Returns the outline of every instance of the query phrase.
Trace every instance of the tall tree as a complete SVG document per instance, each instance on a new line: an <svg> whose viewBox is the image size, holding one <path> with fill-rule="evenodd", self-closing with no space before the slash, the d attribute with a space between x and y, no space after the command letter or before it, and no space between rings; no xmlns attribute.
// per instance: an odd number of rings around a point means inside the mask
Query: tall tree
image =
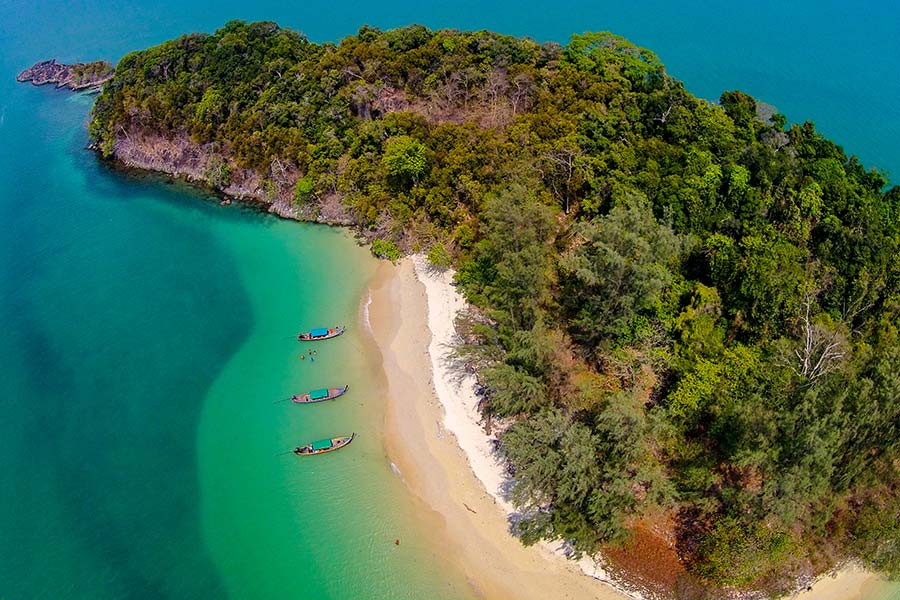
<svg viewBox="0 0 900 600"><path fill-rule="evenodd" d="M672 280L672 261L680 254L681 242L671 229L657 221L646 201L638 196L630 196L626 202L613 208L608 215L575 226L576 243L561 259L560 264L565 281L565 296L563 300L572 316L573 334L590 348L605 341L610 342L626 337L633 328L635 318L642 312L651 311L663 290Z"/></svg>

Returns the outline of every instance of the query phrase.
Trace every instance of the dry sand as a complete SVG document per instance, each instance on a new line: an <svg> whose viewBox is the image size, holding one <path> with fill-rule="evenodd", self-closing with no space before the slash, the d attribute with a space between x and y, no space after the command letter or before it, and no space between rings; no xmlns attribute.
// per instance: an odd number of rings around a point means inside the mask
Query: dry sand
<svg viewBox="0 0 900 600"><path fill-rule="evenodd" d="M372 332L381 352L388 385L388 401L386 424L387 453L413 494L443 519L443 531L434 533L445 545L446 551L480 595L486 598L546 599L550 598L620 600L626 597L582 575L577 566L538 547L526 548L510 533L505 511L473 474L465 455L444 423L443 408L436 396L432 378L432 364L428 349L433 337L428 327L428 308L425 289L417 280L411 260L404 260L398 268L385 263L380 267L370 287L371 301L368 312ZM463 414L448 415L448 423L457 426Z"/></svg>
<svg viewBox="0 0 900 600"><path fill-rule="evenodd" d="M486 598L546 599L555 598L618 600L637 597L604 583L605 574L589 558L578 563L564 559L559 549L548 544L526 548L510 533L509 518L514 508L502 499L505 468L491 452L491 441L480 426L473 377L453 368L450 356L456 337L454 323L456 315L466 304L451 283L452 273L430 273L422 256L404 259L399 266L381 264L370 286L371 301L366 312L371 331L382 355L388 390L385 430L387 455L410 490L432 514L429 521L443 525L434 534L444 548L445 557L458 567L478 594ZM811 591L794 597L804 600L864 600L878 583L872 575L856 567L819 580Z"/></svg>
<svg viewBox="0 0 900 600"><path fill-rule="evenodd" d="M809 590L790 596L790 600L869 600L881 597L886 593L887 584L880 578L856 565L850 565L831 575L825 575L819 578Z"/></svg>

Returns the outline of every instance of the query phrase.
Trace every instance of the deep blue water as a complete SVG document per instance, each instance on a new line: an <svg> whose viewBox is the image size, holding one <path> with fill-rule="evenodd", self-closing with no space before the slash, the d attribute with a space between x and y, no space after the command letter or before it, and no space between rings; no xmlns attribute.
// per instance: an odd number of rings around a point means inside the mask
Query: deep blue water
<svg viewBox="0 0 900 600"><path fill-rule="evenodd" d="M202 398L254 325L251 304L231 248L211 229L224 218L250 223L258 217L201 203L179 188L111 173L82 148L90 97L15 84L14 73L37 60L53 56L63 61L111 59L189 31L210 31L232 18L273 20L302 31L315 41L337 40L365 23L385 28L417 22L433 28L489 29L563 43L572 32L609 29L657 52L670 71L698 95L715 100L723 90L738 88L774 105L792 121L809 120L869 166L900 174L900 113L894 108L900 100L900 8L891 2L764 2L750 3L537 1L378 2L172 1L125 2L0 0L0 351L0 598L214 598L224 596L225 584L204 547L195 456ZM133 400L162 398L180 402L173 408ZM156 499L137 508L127 499L149 495Z"/></svg>

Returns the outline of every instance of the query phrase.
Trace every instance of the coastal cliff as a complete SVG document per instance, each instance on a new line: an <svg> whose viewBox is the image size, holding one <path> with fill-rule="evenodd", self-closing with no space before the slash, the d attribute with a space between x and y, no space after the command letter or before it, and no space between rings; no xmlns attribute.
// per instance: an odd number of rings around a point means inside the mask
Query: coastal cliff
<svg viewBox="0 0 900 600"><path fill-rule="evenodd" d="M98 88L111 79L115 73L112 65L105 61L96 61L88 63L62 64L52 59L39 62L19 73L16 78L18 82L30 82L36 86L51 84L55 84L57 88L66 88L75 91Z"/></svg>
<svg viewBox="0 0 900 600"><path fill-rule="evenodd" d="M319 203L300 206L294 200L294 189L298 175L295 167L274 163L268 173L262 174L258 170L239 167L228 153L217 148L215 144L198 144L185 133L164 135L151 129L140 129L136 127L127 132L123 130L113 146L112 157L127 167L169 174L212 189L226 196L262 205L270 212L283 218L334 225L354 225L354 220L336 195Z"/></svg>

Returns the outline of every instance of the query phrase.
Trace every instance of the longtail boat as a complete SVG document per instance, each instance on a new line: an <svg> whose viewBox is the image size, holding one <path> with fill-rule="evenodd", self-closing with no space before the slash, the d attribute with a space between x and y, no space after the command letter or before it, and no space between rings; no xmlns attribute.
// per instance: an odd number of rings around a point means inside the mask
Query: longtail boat
<svg viewBox="0 0 900 600"><path fill-rule="evenodd" d="M296 403L313 403L336 399L345 393L349 389L349 384L342 387L317 389L301 395L295 395L291 397L291 400Z"/></svg>
<svg viewBox="0 0 900 600"><path fill-rule="evenodd" d="M297 339L300 341L312 341L329 339L341 335L345 330L345 326L338 326L331 328L319 328L313 329L308 332L298 334Z"/></svg>
<svg viewBox="0 0 900 600"><path fill-rule="evenodd" d="M322 439L302 446L299 446L293 450L294 454L301 456L315 455L330 452L344 447L351 443L355 436L355 432L349 436L338 437Z"/></svg>

